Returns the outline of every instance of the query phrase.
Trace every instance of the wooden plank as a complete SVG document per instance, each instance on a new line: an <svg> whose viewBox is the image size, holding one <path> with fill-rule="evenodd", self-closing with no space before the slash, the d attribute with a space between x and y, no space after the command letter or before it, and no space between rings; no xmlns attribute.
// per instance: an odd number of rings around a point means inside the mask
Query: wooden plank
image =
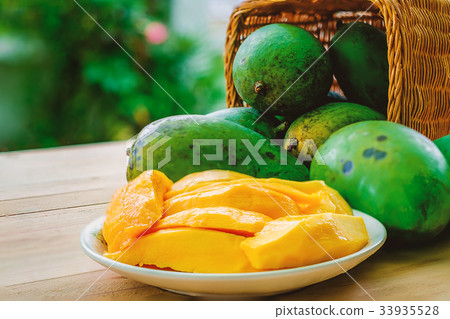
<svg viewBox="0 0 450 319"><path fill-rule="evenodd" d="M108 186L107 188L93 189L50 195L37 196L25 198L0 201L0 217L5 216L11 216L21 214L45 212L51 210L67 208L74 208L100 204L108 204L114 192L122 183L115 183L114 187Z"/></svg>
<svg viewBox="0 0 450 319"><path fill-rule="evenodd" d="M111 160L110 156L114 156L113 161L116 162L117 158L121 159L125 159L125 153L128 142L122 142L110 142L69 146L62 147L8 152L0 153L0 163L17 169L18 172L24 171L31 172L36 168L56 168L54 163L85 163L94 160L98 160L106 165ZM10 175L8 171L2 169L0 177L10 176L15 177L15 175ZM14 163L29 163L33 167L19 167ZM40 175L31 175L38 177ZM122 160L121 164L125 163Z"/></svg>
<svg viewBox="0 0 450 319"><path fill-rule="evenodd" d="M67 180L63 182L59 181L52 181L33 184L23 185L19 187L15 186L0 191L0 207L2 207L3 201L16 200L14 199L21 200L25 198L56 195L97 189L102 188L113 188L115 189L126 183L125 175L122 171L121 174L115 174L111 175L86 178L73 179Z"/></svg>
<svg viewBox="0 0 450 319"><path fill-rule="evenodd" d="M5 153L0 154L0 201L33 196L48 195L55 193L84 190L88 187L95 188L103 186L112 181L125 183L126 159L125 153L126 147L125 142L115 142L96 145L68 147L57 149L39 150Z"/></svg>
<svg viewBox="0 0 450 319"><path fill-rule="evenodd" d="M44 280L9 286L5 287L3 294L0 294L0 298L4 300L76 300L80 297L80 300L188 300L194 298L171 293L158 288L127 279L110 271L105 272L102 270L92 272ZM88 287L93 283L92 287Z"/></svg>
<svg viewBox="0 0 450 319"><path fill-rule="evenodd" d="M2 275L0 279L4 285L9 285L70 275L101 269L103 268L83 254L79 242L79 236L82 229L88 222L104 214L106 208L104 204L84 207L64 209L34 214L24 214L0 218L0 271Z"/></svg>
<svg viewBox="0 0 450 319"><path fill-rule="evenodd" d="M63 176L58 176L58 173L71 175L75 172L80 173L91 172L96 173L96 170L108 165L113 164L126 165L126 142L110 142L106 143L93 144L55 148L34 150L0 153L0 161L2 169L0 172L0 176L3 180L8 177L10 181L16 181L19 183L27 183L35 181L40 182L55 177L61 180ZM41 173L41 169L53 169L56 174L49 176ZM86 166L79 164L89 164ZM19 176L24 179L18 179Z"/></svg>

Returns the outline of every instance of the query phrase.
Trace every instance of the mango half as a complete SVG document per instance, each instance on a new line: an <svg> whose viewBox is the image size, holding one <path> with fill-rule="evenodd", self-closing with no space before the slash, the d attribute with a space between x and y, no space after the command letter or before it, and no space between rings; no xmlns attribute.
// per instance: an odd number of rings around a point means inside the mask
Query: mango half
<svg viewBox="0 0 450 319"><path fill-rule="evenodd" d="M202 273L233 273L258 271L251 266L240 246L245 237L224 232L206 229L194 228L186 228L163 229L142 237L131 246L123 251L116 252L111 254L107 253L103 254L107 257L120 262L133 265L154 265L160 268L164 268L168 267L174 270L187 272Z"/></svg>
<svg viewBox="0 0 450 319"><path fill-rule="evenodd" d="M103 236L108 244L108 251L112 252L123 249L133 243L144 231L152 226L163 215L163 201L164 193L174 184L162 172L155 170L151 170L143 173L138 177L116 191L106 212L106 218L102 232Z"/></svg>
<svg viewBox="0 0 450 319"><path fill-rule="evenodd" d="M347 215L327 213L323 214L284 217L270 222L254 237L249 237L242 242L241 247L250 261L253 267L260 270L265 270L304 266L339 258L353 253L361 249L367 244L369 237L362 218Z"/></svg>

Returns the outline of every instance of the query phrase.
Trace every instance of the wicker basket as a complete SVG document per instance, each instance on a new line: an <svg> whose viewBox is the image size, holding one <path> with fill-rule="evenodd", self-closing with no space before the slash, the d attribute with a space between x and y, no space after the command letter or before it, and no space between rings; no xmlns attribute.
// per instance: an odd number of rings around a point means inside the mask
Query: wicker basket
<svg viewBox="0 0 450 319"><path fill-rule="evenodd" d="M267 24L276 23L287 23L297 25L311 32L327 47L336 30L336 21L341 20L345 23L354 21L359 17L361 21L374 25L387 33L389 71L389 91L388 120L406 125L433 139L450 134L450 0L277 0L247 0L233 11L228 25L225 52L225 70L228 107L242 106L243 102L237 93L232 80L232 62L239 46L250 33ZM332 90L340 92L338 85L334 81Z"/></svg>

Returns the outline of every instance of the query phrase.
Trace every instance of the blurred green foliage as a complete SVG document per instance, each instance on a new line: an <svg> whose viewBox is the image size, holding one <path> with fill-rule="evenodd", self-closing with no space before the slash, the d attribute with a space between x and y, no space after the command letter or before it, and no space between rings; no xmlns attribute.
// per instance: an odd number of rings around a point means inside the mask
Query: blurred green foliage
<svg viewBox="0 0 450 319"><path fill-rule="evenodd" d="M10 150L83 143L130 138L150 121L167 116L184 113L168 95L159 87L71 0L29 0L25 1L3 0L0 4L0 150ZM193 39L169 31L167 40L160 44L150 44L143 31L152 22L161 22L166 25L170 25L170 1L140 0L77 0L153 77L190 113L202 114L224 106L225 88L221 53L209 51L208 46L201 37Z"/></svg>

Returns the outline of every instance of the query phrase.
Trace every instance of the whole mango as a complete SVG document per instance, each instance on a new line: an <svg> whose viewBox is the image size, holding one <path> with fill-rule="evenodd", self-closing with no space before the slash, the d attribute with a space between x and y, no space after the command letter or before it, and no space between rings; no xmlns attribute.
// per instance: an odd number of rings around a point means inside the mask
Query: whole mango
<svg viewBox="0 0 450 319"><path fill-rule="evenodd" d="M362 121L373 120L386 120L386 117L371 108L358 104L343 102L336 102L323 105L301 116L296 120L292 124L286 132L284 147L295 156L298 157L304 146L305 141L309 140L314 142L315 147L320 147L331 134L343 127L350 124ZM314 155L310 149L303 151L310 152L311 157Z"/></svg>
<svg viewBox="0 0 450 319"><path fill-rule="evenodd" d="M330 58L319 40L307 31L296 26L285 24L270 24L260 28L249 35L240 46L236 54L233 64L233 82L238 93L245 102L259 111L278 115L299 114L317 105L328 94L332 81L332 70Z"/></svg>
<svg viewBox="0 0 450 319"><path fill-rule="evenodd" d="M297 159L283 150L279 145L275 145L268 139L252 130L230 121L199 115L180 115L165 118L154 122L146 126L139 134L135 142L129 150L129 158L127 172L127 177L130 181L144 171L151 169L159 169L175 182L190 173L213 169L230 170L256 177L276 177L300 181L308 180L309 171L305 166L297 164Z"/></svg>
<svg viewBox="0 0 450 319"><path fill-rule="evenodd" d="M207 114L206 117L212 117L230 121L239 124L252 130L268 138L277 138L278 134L277 127L281 124L279 120L273 116L267 114L263 115L255 109L251 107L235 107L231 108L228 108L211 113Z"/></svg>
<svg viewBox="0 0 450 319"><path fill-rule="evenodd" d="M342 25L338 30L332 40L329 51L333 67L333 72L348 101L368 106L385 115L387 112L389 80L389 68L387 54L387 43L386 34L374 27L368 24L360 22Z"/></svg>
<svg viewBox="0 0 450 319"><path fill-rule="evenodd" d="M380 220L388 230L388 236L402 241L417 242L423 241L438 235L446 226L450 218L450 168L444 157L434 143L416 131L396 123L381 121L366 121L349 125L336 132L318 149L326 165L319 165L314 161L311 167L311 178L323 180L330 186L338 190L353 208L369 214Z"/></svg>

